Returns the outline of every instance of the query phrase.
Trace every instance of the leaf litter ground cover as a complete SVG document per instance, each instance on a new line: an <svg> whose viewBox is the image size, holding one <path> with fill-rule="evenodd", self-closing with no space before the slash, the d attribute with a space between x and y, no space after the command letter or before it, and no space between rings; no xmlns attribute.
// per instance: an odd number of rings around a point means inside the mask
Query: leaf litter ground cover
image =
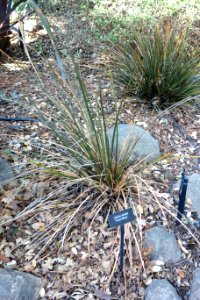
<svg viewBox="0 0 200 300"><path fill-rule="evenodd" d="M152 200L147 192L143 192L142 200L146 199L146 206L137 206L141 216L141 222L138 226L144 230L156 224L170 227L176 234L181 246L183 259L177 265L166 265L156 269L154 263L149 261L147 253L143 253L146 272L145 276L137 250L131 253L132 258L129 262L126 254L130 254L129 248L131 243L129 236L124 237L126 242L125 277L120 282L117 273L117 268L119 249L119 231L108 230L105 210L94 222L88 238L90 223L93 216L90 211L79 220L68 236L63 252L59 252L59 239L43 253L42 257L34 259L38 251L30 242L32 237L44 231L49 221L55 217L53 212L41 212L28 218L22 219L2 228L0 234L1 241L0 250L0 257L1 265L36 274L45 279L44 288L41 292L41 299L144 299L144 288L151 282L152 278L167 278L172 283L184 300L190 284L192 271L195 265L199 264L199 247L186 230L176 228L174 219L168 216L168 225L163 217L161 210ZM184 165L188 173L195 171L199 172L199 158L189 158L189 156L200 156L200 126L199 122L200 110L198 105L185 105L156 119L156 126L154 117L156 113L149 110L148 106L139 100L122 96L120 86L117 90L118 98L124 97L122 113L119 122L132 124L137 123L150 131L159 140L163 153L175 153L180 159L167 159L145 170L145 180L153 182L154 191L158 197L164 201L172 202L171 196L168 192L169 184L179 176ZM49 131L40 124L15 122L9 124L1 122L1 155L15 165L26 163L30 159L43 154L39 146L41 139L44 143L53 139ZM62 180L56 177L50 182L48 176L28 177L13 183L1 190L1 220L5 220L19 212L34 199L60 187ZM29 110L24 110L27 93L41 106L45 100L38 87L33 73L31 80L27 81L27 71L22 68L17 72L2 65L0 70L2 79L0 85L5 97L13 99L13 89L16 93L15 102L0 104L1 115L12 116L32 114ZM79 59L83 75L91 94L98 93L98 78L99 60L105 65L106 57L92 56ZM113 120L112 99L112 88L107 79L102 82L103 92L107 101L107 113L110 117L111 125ZM191 227L191 231L198 237L199 230ZM108 71L102 70L103 76ZM75 196L69 193L68 198ZM97 66L95 70L90 66ZM148 121L152 119L152 123Z"/></svg>

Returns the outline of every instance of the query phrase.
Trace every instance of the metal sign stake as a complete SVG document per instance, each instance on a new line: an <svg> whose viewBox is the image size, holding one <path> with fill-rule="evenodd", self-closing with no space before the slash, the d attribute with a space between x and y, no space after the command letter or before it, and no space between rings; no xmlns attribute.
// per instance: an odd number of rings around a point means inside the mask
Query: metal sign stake
<svg viewBox="0 0 200 300"><path fill-rule="evenodd" d="M118 212L114 213L109 216L109 226L110 228L114 228L120 226L120 257L119 266L120 274L123 270L124 260L124 232L125 232L124 228L124 224L131 222L133 222L136 218L133 213L133 209L132 208L128 208L128 209Z"/></svg>
<svg viewBox="0 0 200 300"><path fill-rule="evenodd" d="M184 214L185 207L186 195L188 182L188 178L185 174L185 168L182 173L181 184L179 192L179 201L177 217L176 225L180 225L181 224L180 220L181 222L182 217Z"/></svg>
<svg viewBox="0 0 200 300"><path fill-rule="evenodd" d="M124 271L123 270L124 256L124 225L121 225L120 228L120 272Z"/></svg>

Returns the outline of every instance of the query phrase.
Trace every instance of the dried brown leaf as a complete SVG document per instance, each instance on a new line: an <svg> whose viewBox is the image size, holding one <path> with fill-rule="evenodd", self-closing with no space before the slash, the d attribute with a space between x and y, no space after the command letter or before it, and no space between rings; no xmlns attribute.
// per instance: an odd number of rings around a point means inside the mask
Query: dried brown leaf
<svg viewBox="0 0 200 300"><path fill-rule="evenodd" d="M95 291L95 296L103 300L111 300L112 299L110 295L107 294L103 291L98 289L96 290Z"/></svg>
<svg viewBox="0 0 200 300"><path fill-rule="evenodd" d="M0 261L6 263L10 262L11 260L7 257L3 255L0 255Z"/></svg>

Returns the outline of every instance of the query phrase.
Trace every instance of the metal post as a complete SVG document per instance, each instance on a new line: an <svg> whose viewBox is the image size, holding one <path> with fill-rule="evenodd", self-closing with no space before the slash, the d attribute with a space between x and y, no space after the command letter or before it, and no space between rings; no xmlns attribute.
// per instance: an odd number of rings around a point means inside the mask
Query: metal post
<svg viewBox="0 0 200 300"><path fill-rule="evenodd" d="M179 201L177 217L178 220L176 221L176 225L180 225L182 223L180 222L185 211L185 207L186 195L188 182L188 178L185 174L185 170L183 170L182 175L181 184L179 192Z"/></svg>
<svg viewBox="0 0 200 300"><path fill-rule="evenodd" d="M121 225L120 228L120 272L124 271L123 270L124 256L124 225Z"/></svg>

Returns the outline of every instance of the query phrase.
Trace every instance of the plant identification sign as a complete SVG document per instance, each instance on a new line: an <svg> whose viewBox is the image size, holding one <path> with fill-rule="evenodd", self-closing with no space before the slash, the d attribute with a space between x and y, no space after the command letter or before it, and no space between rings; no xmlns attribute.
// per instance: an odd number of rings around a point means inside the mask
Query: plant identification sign
<svg viewBox="0 0 200 300"><path fill-rule="evenodd" d="M133 209L132 208L128 208L128 209L115 213L111 214L109 217L109 227L112 228L123 225L130 222L134 221L136 218L133 213Z"/></svg>

